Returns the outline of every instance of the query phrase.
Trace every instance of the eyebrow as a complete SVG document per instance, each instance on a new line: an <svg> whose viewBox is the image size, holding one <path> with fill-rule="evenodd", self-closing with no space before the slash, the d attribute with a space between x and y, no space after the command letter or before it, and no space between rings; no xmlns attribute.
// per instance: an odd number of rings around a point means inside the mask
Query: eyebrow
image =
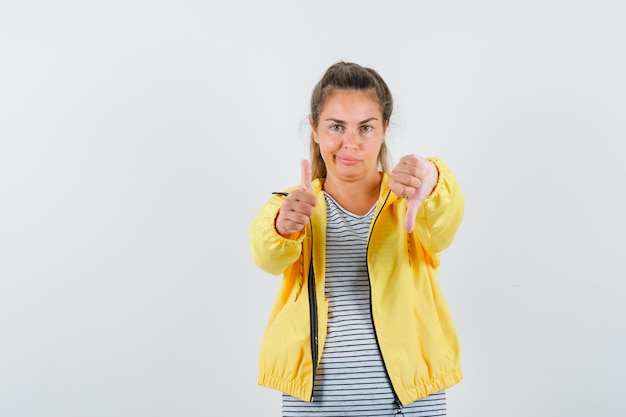
<svg viewBox="0 0 626 417"><path fill-rule="evenodd" d="M346 124L346 122L342 120L332 118L328 118L323 121L330 121L334 122L338 124ZM373 120L378 120L377 118L373 117L371 117L360 122L357 124L364 124L369 122Z"/></svg>

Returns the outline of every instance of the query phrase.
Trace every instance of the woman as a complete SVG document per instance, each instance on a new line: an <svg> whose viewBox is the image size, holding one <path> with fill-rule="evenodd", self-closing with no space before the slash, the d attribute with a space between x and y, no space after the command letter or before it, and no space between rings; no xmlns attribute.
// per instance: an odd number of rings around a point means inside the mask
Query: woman
<svg viewBox="0 0 626 417"><path fill-rule="evenodd" d="M339 62L329 68L313 90L309 120L311 127L311 166L303 160L301 186L274 195L262 209L250 228L251 249L254 260L260 268L272 274L283 274L283 279L263 338L259 363L259 385L283 391L283 416L445 416L445 389L462 380L457 335L446 303L437 281L440 252L450 245L463 217L464 200L451 170L440 160L407 155L389 172L385 137L393 107L392 95L377 71L351 63Z"/></svg>

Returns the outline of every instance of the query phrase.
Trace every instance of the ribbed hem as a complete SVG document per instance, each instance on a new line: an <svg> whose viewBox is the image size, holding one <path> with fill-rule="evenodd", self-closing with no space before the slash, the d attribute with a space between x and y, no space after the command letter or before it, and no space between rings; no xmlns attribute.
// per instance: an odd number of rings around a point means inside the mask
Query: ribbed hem
<svg viewBox="0 0 626 417"><path fill-rule="evenodd" d="M260 374L258 378L258 384L262 386L280 391L306 402L310 402L312 395L312 386L309 384L302 384L296 381L291 381L279 376L267 375Z"/></svg>
<svg viewBox="0 0 626 417"><path fill-rule="evenodd" d="M457 384L463 379L462 370L458 369L452 371L448 374L429 381L423 381L423 383L413 386L403 387L396 390L396 392L402 405L405 406L420 399L436 393Z"/></svg>

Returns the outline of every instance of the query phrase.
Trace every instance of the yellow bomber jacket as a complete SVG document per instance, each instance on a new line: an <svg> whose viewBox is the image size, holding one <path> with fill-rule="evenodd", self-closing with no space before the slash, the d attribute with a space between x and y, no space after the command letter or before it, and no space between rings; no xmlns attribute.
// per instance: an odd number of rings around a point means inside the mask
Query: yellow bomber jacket
<svg viewBox="0 0 626 417"><path fill-rule="evenodd" d="M395 394L401 404L405 405L458 383L462 378L458 337L446 302L437 280L440 252L450 245L463 217L464 198L450 169L439 159L432 158L439 171L438 183L418 211L413 232L408 235L402 227L408 201L390 192L388 175L383 173L380 194L369 234L367 258L371 291L372 319L383 360ZM274 196L267 202L253 222L249 231L252 256L256 264L267 273L283 276L261 344L258 383L307 401L312 399L315 368L321 357L327 333L328 302L325 296L325 257L326 211L321 180L317 179L311 184L318 201L310 222L304 230L286 238L276 232L275 222L283 196Z"/></svg>

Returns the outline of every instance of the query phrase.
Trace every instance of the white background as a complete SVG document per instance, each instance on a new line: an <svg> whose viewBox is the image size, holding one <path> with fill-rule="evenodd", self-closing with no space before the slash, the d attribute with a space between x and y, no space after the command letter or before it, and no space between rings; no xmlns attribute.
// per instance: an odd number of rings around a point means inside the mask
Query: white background
<svg viewBox="0 0 626 417"><path fill-rule="evenodd" d="M0 417L280 416L280 393L256 386L258 347L279 281L253 266L248 247L247 228L270 192L299 183L299 160L308 156L307 114L311 88L330 64L343 59L375 68L386 79L397 101L389 138L394 161L407 152L440 157L454 169L466 198L465 220L452 247L443 253L440 277L461 338L465 381L448 391L448 416L626 416L623 396L626 346L624 265L626 196L624 159L626 127L626 2L616 1L246 1L0 1Z"/></svg>

